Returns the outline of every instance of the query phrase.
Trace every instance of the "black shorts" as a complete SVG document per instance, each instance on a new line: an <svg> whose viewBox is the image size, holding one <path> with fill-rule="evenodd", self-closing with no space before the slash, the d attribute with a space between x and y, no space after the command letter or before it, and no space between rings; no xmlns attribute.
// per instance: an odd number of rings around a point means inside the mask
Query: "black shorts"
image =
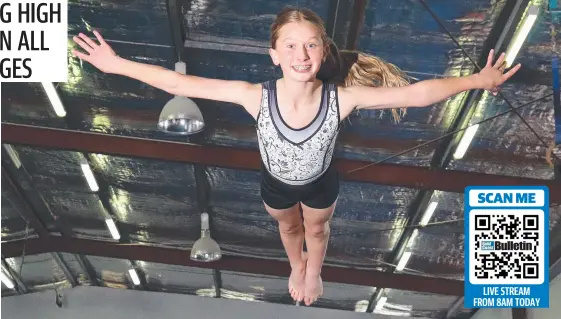
<svg viewBox="0 0 561 319"><path fill-rule="evenodd" d="M263 201L272 208L277 209L286 209L291 207L300 202L309 207L319 209L329 208L337 200L339 193L339 176L337 171L332 164L325 173L321 177L310 183L305 185L289 185L273 177L266 169L262 162L262 171L261 194Z"/></svg>

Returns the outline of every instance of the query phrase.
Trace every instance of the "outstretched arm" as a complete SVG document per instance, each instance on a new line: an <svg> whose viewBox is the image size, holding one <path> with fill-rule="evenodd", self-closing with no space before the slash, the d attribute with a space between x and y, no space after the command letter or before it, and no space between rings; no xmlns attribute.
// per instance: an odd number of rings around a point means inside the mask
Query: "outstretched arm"
<svg viewBox="0 0 561 319"><path fill-rule="evenodd" d="M206 78L182 74L159 66L146 64L127 60L118 56L97 31L93 31L99 43L97 43L82 33L72 39L87 53L75 50L71 52L81 59L90 63L103 72L125 76L135 79L172 94L196 98L208 99L233 103L241 105L251 114L255 116L258 112L257 107L258 103L253 103L259 99L260 90L256 85L241 81L232 81Z"/></svg>
<svg viewBox="0 0 561 319"><path fill-rule="evenodd" d="M354 109L368 108L375 109L417 107L423 107L428 106L465 91L473 89L481 89L493 91L495 95L497 88L506 81L520 69L520 64L503 74L505 54L503 53L494 65L492 64L494 52L492 49L488 58L486 67L476 74L460 77L426 80L408 86L400 87L387 88L356 86L341 89L340 96L340 102L342 110L342 115L347 115Z"/></svg>

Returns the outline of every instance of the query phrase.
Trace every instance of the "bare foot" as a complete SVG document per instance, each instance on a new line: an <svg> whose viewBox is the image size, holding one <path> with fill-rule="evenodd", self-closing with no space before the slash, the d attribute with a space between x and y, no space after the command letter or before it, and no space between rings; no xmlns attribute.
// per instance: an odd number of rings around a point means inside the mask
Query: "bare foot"
<svg viewBox="0 0 561 319"><path fill-rule="evenodd" d="M288 287L290 294L294 300L299 302L304 300L305 288L305 280L307 261L307 253L303 251L302 256L302 264L296 267L292 268L291 274L288 283Z"/></svg>
<svg viewBox="0 0 561 319"><path fill-rule="evenodd" d="M323 285L322 280L320 275L313 275L310 273L306 273L305 282L305 296L304 301L307 306L309 306L315 302L323 293Z"/></svg>

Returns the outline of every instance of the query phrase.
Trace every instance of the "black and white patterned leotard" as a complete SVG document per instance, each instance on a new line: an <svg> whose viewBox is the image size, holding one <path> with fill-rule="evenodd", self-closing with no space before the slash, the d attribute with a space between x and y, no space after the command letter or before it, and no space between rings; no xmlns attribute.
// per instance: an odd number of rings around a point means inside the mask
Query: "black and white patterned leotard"
<svg viewBox="0 0 561 319"><path fill-rule="evenodd" d="M264 166L272 176L289 185L305 185L320 177L329 167L332 160L335 144L340 127L340 117L337 92L337 85L323 82L321 103L317 114L313 121L305 127L300 129L290 128L284 121L279 111L276 92L276 79L263 83L261 104L259 114L257 118L257 134L261 156Z"/></svg>

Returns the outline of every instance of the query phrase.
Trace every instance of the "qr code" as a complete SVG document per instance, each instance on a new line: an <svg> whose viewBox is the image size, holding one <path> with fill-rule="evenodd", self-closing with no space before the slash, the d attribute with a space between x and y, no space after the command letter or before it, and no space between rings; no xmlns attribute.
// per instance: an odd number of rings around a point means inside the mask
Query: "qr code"
<svg viewBox="0 0 561 319"><path fill-rule="evenodd" d="M469 238L470 250L469 272L470 276L469 281L473 284L543 284L545 267L544 262L544 216L542 210L486 210L478 209L470 211L469 222Z"/></svg>

